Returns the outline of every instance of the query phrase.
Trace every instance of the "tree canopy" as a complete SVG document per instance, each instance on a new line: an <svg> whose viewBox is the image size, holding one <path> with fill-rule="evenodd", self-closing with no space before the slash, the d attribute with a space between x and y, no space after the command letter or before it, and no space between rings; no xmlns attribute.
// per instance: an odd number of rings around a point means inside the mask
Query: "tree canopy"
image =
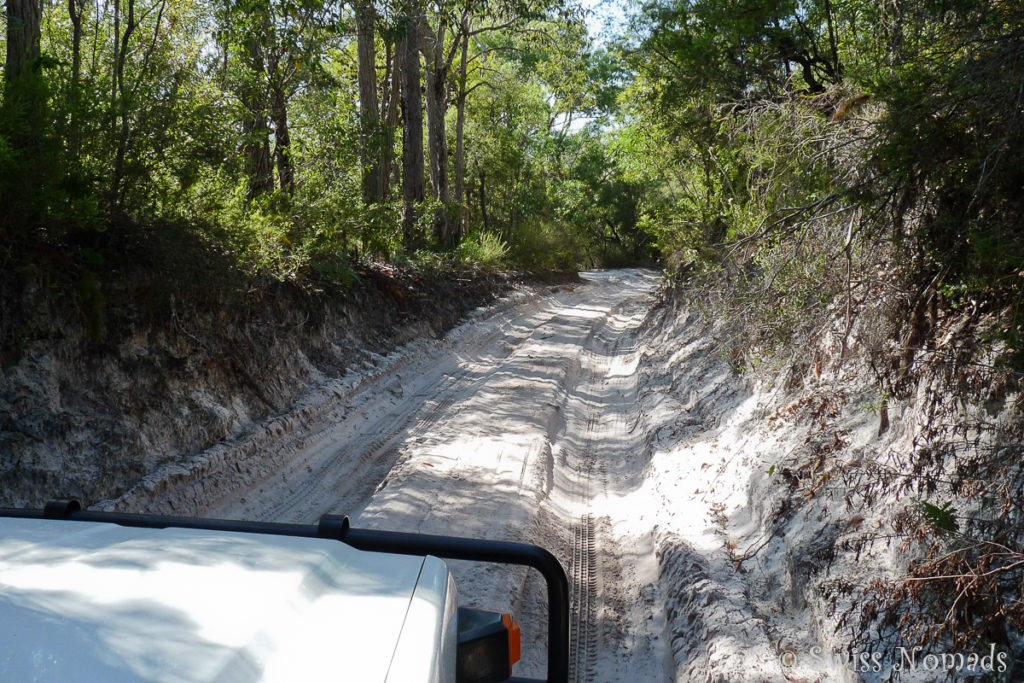
<svg viewBox="0 0 1024 683"><path fill-rule="evenodd" d="M580 198L567 196L563 184L577 169L564 157L567 149L591 146L603 135L597 126L577 126L579 118L615 108L611 63L592 47L579 9L556 0L518 0L506 2L360 2L350 5L312 0L220 0L210 3L157 0L117 0L102 5L73 0L66 7L38 0L8 2L2 31L6 56L0 127L0 191L4 207L0 227L7 241L72 249L111 240L110 228L130 234L134 226L173 223L231 251L243 268L277 277L332 273L354 259L412 257L419 249L450 251L485 234L500 240L512 262L536 268L572 267L649 254L643 237L585 227L568 209Z"/></svg>

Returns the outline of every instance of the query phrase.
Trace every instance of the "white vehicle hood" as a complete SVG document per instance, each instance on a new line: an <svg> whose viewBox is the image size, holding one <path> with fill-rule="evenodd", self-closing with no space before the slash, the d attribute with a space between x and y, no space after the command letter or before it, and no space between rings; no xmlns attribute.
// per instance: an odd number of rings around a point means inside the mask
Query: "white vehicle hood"
<svg viewBox="0 0 1024 683"><path fill-rule="evenodd" d="M452 599L416 585L425 572L427 585L449 587L447 567L437 559L359 552L337 541L182 529L141 529L98 523L0 518L0 681L252 681L386 681L407 616L425 610L432 615Z"/></svg>

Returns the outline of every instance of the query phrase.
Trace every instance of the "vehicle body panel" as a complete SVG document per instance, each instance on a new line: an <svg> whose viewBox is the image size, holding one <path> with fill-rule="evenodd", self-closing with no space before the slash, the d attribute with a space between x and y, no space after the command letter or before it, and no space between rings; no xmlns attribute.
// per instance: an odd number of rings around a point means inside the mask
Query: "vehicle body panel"
<svg viewBox="0 0 1024 683"><path fill-rule="evenodd" d="M454 669L454 648L443 645L451 636L455 595L447 565L435 558L363 552L330 540L178 528L140 529L104 523L0 518L0 680L207 681L321 681L443 681Z"/></svg>
<svg viewBox="0 0 1024 683"><path fill-rule="evenodd" d="M387 678L389 683L403 683L407 681L424 680L424 674L431 683L451 683L455 682L458 633L458 598L454 580L443 561L435 557L427 556L424 562L423 571L415 589Z"/></svg>

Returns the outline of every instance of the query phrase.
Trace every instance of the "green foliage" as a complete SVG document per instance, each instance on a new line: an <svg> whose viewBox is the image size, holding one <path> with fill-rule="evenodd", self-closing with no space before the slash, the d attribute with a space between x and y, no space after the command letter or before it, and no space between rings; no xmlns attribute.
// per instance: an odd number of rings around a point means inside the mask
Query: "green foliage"
<svg viewBox="0 0 1024 683"><path fill-rule="evenodd" d="M487 269L494 269L506 266L509 253L509 246L497 236L489 233L472 233L463 239L456 251L457 258L464 263L478 266Z"/></svg>
<svg viewBox="0 0 1024 683"><path fill-rule="evenodd" d="M348 288L362 281L350 260L339 257L332 258L326 254L312 259L310 264L313 272L321 278L330 282L341 283Z"/></svg>
<svg viewBox="0 0 1024 683"><path fill-rule="evenodd" d="M502 35L488 37L486 88L479 89L467 108L466 138L472 141L467 158L469 194L467 204L470 225L497 234L508 244L512 261L529 268L563 269L635 262L650 255L650 236L639 228L639 190L620 172L618 161L605 151L607 127L617 108L616 99L622 88L622 72L619 60L609 52L591 49L579 21L556 27L556 39L533 33L524 36Z"/></svg>
<svg viewBox="0 0 1024 683"><path fill-rule="evenodd" d="M385 108L372 133L393 168L382 201L364 205L360 161L364 131L357 108L355 25L351 7L317 1L213 2L145 0L99 5L76 1L43 13L42 57L23 80L5 84L0 112L0 189L5 207L0 230L77 258L81 246L95 247L106 255L108 266L95 271L102 286L118 267L119 242L174 251L173 238L209 252L198 261L255 279L353 281L351 263L362 258L402 259L401 130L387 131ZM646 235L635 226L636 203L611 158L601 155L599 124L612 118L623 75L617 55L593 49L579 12L563 3L531 0L478 7L435 4L426 8L429 23L447 28L440 37L446 54L458 55L459 15L476 31L468 55L463 206L426 204L416 207L418 233L434 236L436 216L446 215L467 237L457 257L486 266L575 267L647 256ZM377 17L378 95L389 94L400 15L382 8ZM176 226L159 245L147 237L153 225ZM79 297L83 318L97 299L88 286ZM448 145L454 149L455 106L449 108ZM583 116L594 120L588 129L573 123ZM155 252L143 260L163 263Z"/></svg>
<svg viewBox="0 0 1024 683"><path fill-rule="evenodd" d="M607 136L587 128L566 144L566 155L573 159L567 179L553 189L557 217L590 242L589 254L596 262L608 265L634 262L650 255L650 237L640 226L644 187L630 179L618 166L615 159L608 151Z"/></svg>
<svg viewBox="0 0 1024 683"><path fill-rule="evenodd" d="M16 163L17 155L9 139L0 133L0 167L6 168L10 168L12 164Z"/></svg>
<svg viewBox="0 0 1024 683"><path fill-rule="evenodd" d="M574 270L581 266L595 266L595 259L586 252L589 246L580 235L564 229L560 224L546 221L533 221L523 225L517 233L514 241L510 246L511 255L516 262L540 270Z"/></svg>
<svg viewBox="0 0 1024 683"><path fill-rule="evenodd" d="M959 523L957 519L957 511L952 505L952 501L947 501L940 506L937 506L927 501L918 501L917 503L919 510L925 521L929 525L938 532L947 533L953 533L957 531L959 527Z"/></svg>
<svg viewBox="0 0 1024 683"><path fill-rule="evenodd" d="M998 2L966 3L955 0L903 0L892 7L861 1L774 2L661 0L646 4L635 20L635 33L622 47L636 73L622 97L628 119L610 144L627 178L646 182L637 223L651 234L672 265L691 274L727 271L726 296L710 305L732 311L751 333L742 343L784 345L817 319L842 288L842 259L866 259L888 246L930 274L919 275L958 300L986 301L1007 318L996 330L1011 351L1024 350L1019 320L1024 318L1024 255L1019 188L1024 186L1022 166L1008 161L1024 144L1024 111L1020 107L1020 84L1024 78L1024 5Z"/></svg>
<svg viewBox="0 0 1024 683"><path fill-rule="evenodd" d="M47 221L50 207L61 207L68 199L60 182L61 161L57 142L46 126L50 88L46 73L54 67L53 60L44 56L31 61L19 75L6 78L3 84L3 98L0 104L0 203L4 209L0 216L0 236L6 231L18 239L31 238L41 225Z"/></svg>
<svg viewBox="0 0 1024 683"><path fill-rule="evenodd" d="M839 83L842 71L838 51L830 40L827 25L831 17L829 1L797 2L793 0L693 0L685 3L669 0L647 3L637 21L641 56L656 56L646 61L644 70L659 80L670 80L676 86L658 93L658 104L667 109L683 104L693 97L708 97L720 101L735 101L752 97L775 96L787 89L792 70L798 70L802 86L813 92L821 92L830 84Z"/></svg>
<svg viewBox="0 0 1024 683"><path fill-rule="evenodd" d="M1024 147L1024 111L1020 106L1020 84L1024 77L1024 7L1019 3L992 3L907 1L905 10L914 20L894 29L901 59L872 77L871 88L888 103L890 113L883 121L883 138L874 151L873 161L894 177L893 210L898 213L909 199L932 208L911 226L895 220L896 240L911 240L925 249L944 283L961 289L957 296L996 301L1009 309L1006 341L1018 357L1024 350L1015 323L1024 305L1020 283L1024 260L1024 236L1021 232L1020 188L1024 186L1024 168L1013 160Z"/></svg>

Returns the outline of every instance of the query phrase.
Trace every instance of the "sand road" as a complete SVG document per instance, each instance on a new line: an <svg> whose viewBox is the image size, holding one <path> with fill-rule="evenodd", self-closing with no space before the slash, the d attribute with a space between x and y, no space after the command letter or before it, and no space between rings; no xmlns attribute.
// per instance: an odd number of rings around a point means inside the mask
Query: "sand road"
<svg viewBox="0 0 1024 683"><path fill-rule="evenodd" d="M99 508L206 517L311 523L324 514L347 514L356 527L536 543L558 556L570 579L571 679L575 681L706 681L853 680L844 660L813 655L823 644L841 653L841 635L826 643L816 623L832 609L808 582L812 570L826 566L818 549L835 503L829 498L794 518L783 538L775 521L792 488L772 485L772 470L808 441L817 423L774 423L791 398L778 398L785 383L746 381L723 355L722 328L672 297L655 306L659 274L636 269L583 273L577 284L520 292L474 313L442 339L420 339L384 357L367 352L343 377L327 378L313 386L287 412L245 427L238 436L156 470L117 499L100 502ZM516 675L542 678L545 672L546 594L540 574L517 567L452 562L462 604L515 613L523 629L524 656ZM855 411L848 423L865 445L877 432L874 414ZM856 561L830 571L857 572Z"/></svg>
<svg viewBox="0 0 1024 683"><path fill-rule="evenodd" d="M643 430L637 428L638 331L652 302L659 275L649 270L584 272L581 283L559 287L464 324L439 345L407 354L314 420L297 427L277 443L272 467L216 500L204 501L194 513L213 517L310 522L327 513L349 514L354 526L538 543L556 553L571 577L571 673L574 680L659 680L666 675L665 651L656 633L662 626L647 588L657 580L652 547L619 547L605 503L621 491L635 489L643 475L638 453ZM519 675L544 675L544 582L531 570L453 562L462 603L516 611L524 627L524 661L516 668Z"/></svg>

